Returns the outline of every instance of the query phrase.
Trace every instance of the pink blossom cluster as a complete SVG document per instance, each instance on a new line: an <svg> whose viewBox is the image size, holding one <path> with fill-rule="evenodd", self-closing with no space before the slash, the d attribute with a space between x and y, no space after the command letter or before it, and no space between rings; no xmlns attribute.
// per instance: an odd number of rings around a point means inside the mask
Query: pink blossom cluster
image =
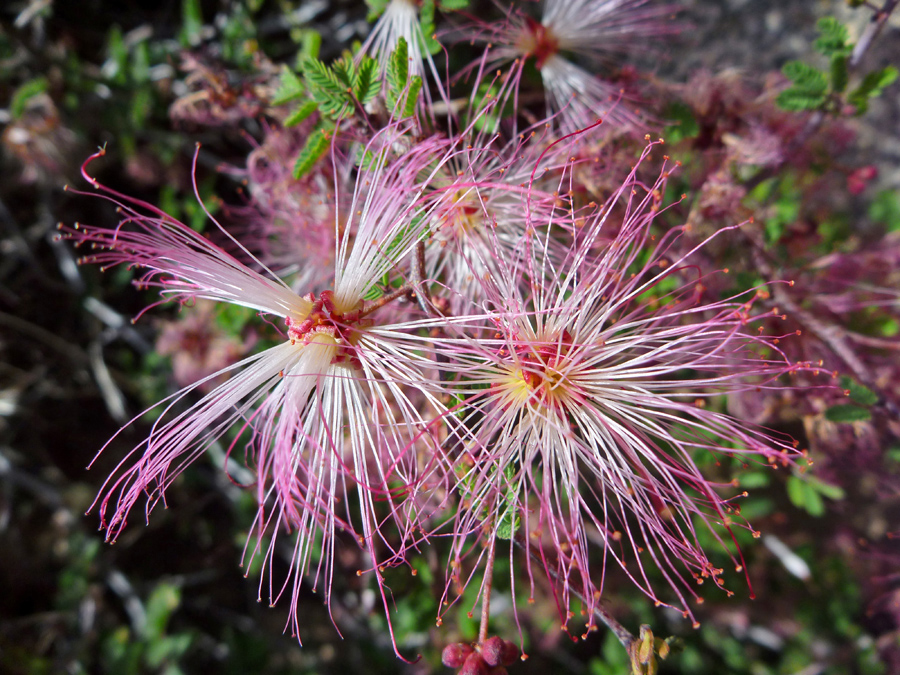
<svg viewBox="0 0 900 675"><path fill-rule="evenodd" d="M798 454L793 441L728 415L724 397L785 387L802 364L790 362L779 344L789 336L762 330L772 314L758 306L770 283L748 288L721 283L728 269L707 269L701 252L710 239L732 237L740 223L698 238L663 194L678 164L664 155L663 140L640 141L630 167L607 161L611 126L630 144L643 123L617 89L576 63L594 63L670 30L671 7L642 0L546 0L540 21L515 9L501 27L473 27L470 33L492 43L470 69L468 105L459 111L424 44L415 2L390 0L365 48L385 62L401 36L411 45L409 72L435 76L428 94L407 118L378 105L348 110L320 164L298 181L290 176L291 133L272 125L248 159L249 227L231 231L210 215L217 244L151 205L112 191L91 177L89 158L83 177L120 211L118 228L71 225L64 234L84 249L84 262L140 268L139 286L157 288L163 301L229 303L252 309L280 328L278 343L201 378L165 400L147 438L123 457L94 504L110 541L116 540L135 508L147 517L179 475L214 443L222 440L255 471L256 518L243 561L263 560L259 594L272 604L287 596L292 634L303 628L296 610L301 582L330 594L339 538L353 538L371 560L369 570L389 608L385 569L410 563L427 545L448 550L443 608L455 602L470 582L490 592L478 575L501 542L508 542L514 583L533 589L539 576L550 581L564 628L580 603L588 631L615 566L657 604L675 606L689 618L699 582L723 587L744 566L738 551L728 571L715 566L701 546L699 529L708 531L729 550L734 528L753 528L740 518L735 485L704 477L695 458L699 452L788 466ZM549 116L530 124L517 90L529 61L542 72ZM278 578L274 558L285 545L292 551L290 573ZM497 89L489 98L478 94L485 84ZM710 293L710 286L736 289L723 295Z"/></svg>

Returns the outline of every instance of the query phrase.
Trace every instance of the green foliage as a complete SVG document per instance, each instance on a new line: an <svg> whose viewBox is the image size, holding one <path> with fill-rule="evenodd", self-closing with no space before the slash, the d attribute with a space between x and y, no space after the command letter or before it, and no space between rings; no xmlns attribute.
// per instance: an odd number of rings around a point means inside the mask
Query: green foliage
<svg viewBox="0 0 900 675"><path fill-rule="evenodd" d="M179 41L183 47L188 47L195 46L200 43L203 24L202 11L200 0L182 0L182 26L179 35Z"/></svg>
<svg viewBox="0 0 900 675"><path fill-rule="evenodd" d="M303 85L299 77L288 67L284 66L280 77L279 86L274 95L271 101L273 105L281 105L301 98L305 92Z"/></svg>
<svg viewBox="0 0 900 675"><path fill-rule="evenodd" d="M833 91L841 94L846 88L849 77L847 61L846 57L842 55L835 55L830 62L830 80Z"/></svg>
<svg viewBox="0 0 900 675"><path fill-rule="evenodd" d="M832 422L839 423L849 423L870 421L871 417L870 412L864 408L855 405L847 404L840 404L829 407L825 412L826 419Z"/></svg>
<svg viewBox="0 0 900 675"><path fill-rule="evenodd" d="M378 65L376 61L368 56L363 56L352 82L352 91L358 102L364 106L374 100L381 88L381 83L378 77Z"/></svg>
<svg viewBox="0 0 900 675"><path fill-rule="evenodd" d="M286 128L290 128L299 124L311 116L318 109L318 105L315 101L309 100L303 103L291 113L287 116L282 125Z"/></svg>
<svg viewBox="0 0 900 675"><path fill-rule="evenodd" d="M400 116L405 118L413 116L415 111L419 95L423 85L423 81L421 77L417 75L410 78L409 85L405 94L402 100L402 106L400 106Z"/></svg>
<svg viewBox="0 0 900 675"><path fill-rule="evenodd" d="M844 492L840 487L826 483L816 478L809 476L801 477L797 475L790 475L787 480L787 491L789 499L793 505L806 511L813 517L821 517L825 512L824 497L834 500L844 499Z"/></svg>
<svg viewBox="0 0 900 675"><path fill-rule="evenodd" d="M101 658L106 671L124 675L137 675L141 673L160 673L164 675L177 675L184 672L178 664L193 644L194 636L187 632L168 634L167 629L170 618L180 605L181 595L179 587L163 582L154 588L145 604L146 621L140 635L133 635L127 627L121 626L110 633L103 639Z"/></svg>
<svg viewBox="0 0 900 675"><path fill-rule="evenodd" d="M118 85L124 85L128 79L128 70L129 52L124 41L124 37L120 28L116 25L111 28L107 40L107 45L106 49L107 57L107 61L103 67L104 72L108 79Z"/></svg>
<svg viewBox="0 0 900 675"><path fill-rule="evenodd" d="M630 658L628 654L614 634L611 631L606 633L601 649L602 658L594 658L589 662L588 667L590 675L621 675L628 672Z"/></svg>
<svg viewBox="0 0 900 675"><path fill-rule="evenodd" d="M783 74L794 84L778 95L776 102L782 109L792 111L810 110L818 108L826 101L828 84L825 74L815 68L800 61L789 61L782 69Z"/></svg>
<svg viewBox="0 0 900 675"><path fill-rule="evenodd" d="M300 53L303 57L310 58L318 58L322 40L321 36L317 31L309 29L303 32L301 39L301 46Z"/></svg>
<svg viewBox="0 0 900 675"><path fill-rule="evenodd" d="M157 640L165 633L168 622L172 614L180 604L181 594L180 590L177 586L161 582L152 592L146 603L146 621L142 636L149 641Z"/></svg>
<svg viewBox="0 0 900 675"><path fill-rule="evenodd" d="M790 173L784 175L779 179L773 179L765 181L755 188L750 195L761 203L774 202L770 214L765 220L764 226L767 243L774 244L781 240L790 225L794 224L799 217L803 200L803 192L797 184L797 179Z"/></svg>
<svg viewBox="0 0 900 675"><path fill-rule="evenodd" d="M740 487L750 489L766 487L771 483L771 473L767 471L749 471L738 476L738 479Z"/></svg>
<svg viewBox="0 0 900 675"><path fill-rule="evenodd" d="M834 17L828 16L820 19L817 24L817 28L820 34L814 43L815 49L824 55L830 58L836 55L848 56L852 51L852 45L848 43L849 35L849 30Z"/></svg>
<svg viewBox="0 0 900 675"><path fill-rule="evenodd" d="M224 59L248 70L252 70L255 63L254 57L259 48L256 31L256 23L252 14L258 11L261 0L246 0L245 4L235 3L232 12L226 15L224 23L221 28L222 39L221 44Z"/></svg>
<svg viewBox="0 0 900 675"><path fill-rule="evenodd" d="M433 55L438 53L441 48L440 43L433 37L436 29L435 20L435 0L422 0L420 7L420 23L423 41L423 46L427 52Z"/></svg>
<svg viewBox="0 0 900 675"><path fill-rule="evenodd" d="M342 78L347 78L346 68L339 65L337 69L330 68L318 59L308 58L303 63L304 80L308 91L316 102L321 113L329 118L337 119L349 104L348 91L350 84Z"/></svg>
<svg viewBox="0 0 900 675"><path fill-rule="evenodd" d="M796 111L821 109L833 112L840 110L838 95L844 94L849 82L848 60L855 46L849 41L849 33L846 27L833 17L824 17L818 23L819 36L814 43L815 49L828 58L830 63L828 74L800 61L789 61L781 70L793 85L779 94L776 100L777 105L785 110ZM880 96L885 88L898 78L898 70L891 65L866 74L860 84L846 96L846 101L855 107L857 115L865 114L871 99Z"/></svg>
<svg viewBox="0 0 900 675"><path fill-rule="evenodd" d="M664 129L662 135L666 140L667 143L677 143L683 139L696 137L699 132L699 124L690 107L683 103L677 102L667 107L664 118L669 121L669 125Z"/></svg>
<svg viewBox="0 0 900 675"><path fill-rule="evenodd" d="M331 140L331 135L322 128L318 128L310 134L294 165L293 174L294 178L298 179L309 172L315 164L325 153L330 146Z"/></svg>
<svg viewBox="0 0 900 675"><path fill-rule="evenodd" d="M48 90L48 80L44 77L37 77L22 84L14 91L9 106L10 114L14 120L21 117L24 112L30 99Z"/></svg>
<svg viewBox="0 0 900 675"><path fill-rule="evenodd" d="M851 400L861 405L868 406L875 405L878 401L878 395L868 388L847 376L841 376L840 381L841 387L847 392Z"/></svg>
<svg viewBox="0 0 900 675"><path fill-rule="evenodd" d="M879 192L871 202L868 209L868 216L872 221L882 224L890 231L896 231L900 230L900 194L895 190L889 189Z"/></svg>
<svg viewBox="0 0 900 675"><path fill-rule="evenodd" d="M869 101L880 96L885 88L897 80L899 72L895 66L886 66L884 68L868 73L863 79L860 85L849 94L847 98L848 102L856 107L857 115L864 114L868 109Z"/></svg>
<svg viewBox="0 0 900 675"><path fill-rule="evenodd" d="M302 65L306 87L322 114L336 121L340 118L347 109L354 109L354 101L364 106L376 97L381 86L377 76L377 62L369 57L363 57L358 66L348 55L336 60L331 67L327 66L320 60L313 58L307 58Z"/></svg>
<svg viewBox="0 0 900 675"><path fill-rule="evenodd" d="M365 0L366 4L369 9L367 16L367 21L371 22L375 20L383 14L388 5L391 0Z"/></svg>
<svg viewBox="0 0 900 675"><path fill-rule="evenodd" d="M386 73L388 88L388 95L395 100L405 88L408 81L408 77L409 73L408 68L409 62L408 49L408 45L405 39L401 37L395 49L388 58Z"/></svg>
<svg viewBox="0 0 900 675"><path fill-rule="evenodd" d="M504 502L500 508L501 512L497 525L497 538L505 540L509 540L513 538L519 526L520 522L518 514L518 496L519 492L516 480L516 471L514 465L508 465L504 470Z"/></svg>
<svg viewBox="0 0 900 675"><path fill-rule="evenodd" d="M413 115L423 83L420 76L409 77L409 66L408 45L405 39L400 38L396 48L389 57L386 69L385 77L387 82L386 97L387 104L389 109L395 117L408 117Z"/></svg>
<svg viewBox="0 0 900 675"><path fill-rule="evenodd" d="M246 307L225 303L218 303L216 306L216 314L215 318L216 326L231 337L238 338L241 336L246 326L254 320L258 315L257 311Z"/></svg>

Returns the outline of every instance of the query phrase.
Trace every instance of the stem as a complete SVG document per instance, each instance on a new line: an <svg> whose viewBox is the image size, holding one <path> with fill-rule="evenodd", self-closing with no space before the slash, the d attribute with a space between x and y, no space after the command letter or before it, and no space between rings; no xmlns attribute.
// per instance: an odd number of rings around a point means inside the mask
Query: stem
<svg viewBox="0 0 900 675"><path fill-rule="evenodd" d="M848 69L852 70L857 66L870 47L872 43L881 31L886 23L890 15L900 2L900 0L887 0L880 9L876 9L869 23L863 33L860 37L848 61Z"/></svg>
<svg viewBox="0 0 900 675"><path fill-rule="evenodd" d="M441 316L442 314L435 306L431 300L430 296L424 282L425 274L425 245L424 241L419 241L416 245L415 251L411 261L410 278L409 285L413 288L416 299L421 309L428 314L432 316Z"/></svg>
<svg viewBox="0 0 900 675"><path fill-rule="evenodd" d="M403 297L415 292L414 287L408 283L400 287L400 288L373 301L364 301L362 308L359 313L359 318L364 317L398 298Z"/></svg>
<svg viewBox="0 0 900 675"><path fill-rule="evenodd" d="M488 558L485 570L482 592L482 598L481 619L478 637L478 644L482 645L485 641L487 637L490 609L490 597L492 586L492 580L496 548L494 539L492 535L489 545Z"/></svg>

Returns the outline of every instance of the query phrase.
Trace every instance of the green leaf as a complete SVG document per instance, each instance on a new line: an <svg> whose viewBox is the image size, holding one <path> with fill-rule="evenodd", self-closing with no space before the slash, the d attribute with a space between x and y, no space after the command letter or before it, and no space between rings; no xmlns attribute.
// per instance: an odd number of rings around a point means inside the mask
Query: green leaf
<svg viewBox="0 0 900 675"><path fill-rule="evenodd" d="M852 46L848 44L849 33L847 28L834 17L828 16L820 19L817 24L817 28L821 36L815 40L814 45L815 49L829 58L838 55L846 56L850 54L852 50Z"/></svg>
<svg viewBox="0 0 900 675"><path fill-rule="evenodd" d="M150 56L148 42L140 42L135 47L132 55L129 74L133 81L139 83L145 83L150 81Z"/></svg>
<svg viewBox="0 0 900 675"><path fill-rule="evenodd" d="M840 93L844 91L848 82L848 78L847 57L841 54L837 54L831 57L830 68L830 77L831 89L836 92Z"/></svg>
<svg viewBox="0 0 900 675"><path fill-rule="evenodd" d="M794 83L795 87L811 93L820 93L827 91L827 81L824 73L813 67L808 65L801 61L789 61L782 67L782 73L790 80Z"/></svg>
<svg viewBox="0 0 900 675"><path fill-rule="evenodd" d="M888 189L879 192L872 201L868 209L868 216L872 221L885 225L889 231L896 231L900 230L900 195L896 190Z"/></svg>
<svg viewBox="0 0 900 675"><path fill-rule="evenodd" d="M869 99L880 96L884 88L893 83L898 77L898 70L893 66L887 66L885 68L868 73L864 78L861 84L848 95L848 101L856 107L858 115L864 114L868 108L868 103Z"/></svg>
<svg viewBox="0 0 900 675"><path fill-rule="evenodd" d="M202 12L200 0L182 0L182 26L179 36L179 40L182 45L186 47L195 46L199 44L201 40L201 34L203 23Z"/></svg>
<svg viewBox="0 0 900 675"><path fill-rule="evenodd" d="M335 69L331 69L317 59L306 59L302 67L307 87L314 100L318 103L320 111L325 115L333 119L337 117L349 103L348 89L350 85L342 83L342 78L348 78L349 74L345 63L338 62L335 67L340 67L340 76Z"/></svg>
<svg viewBox="0 0 900 675"><path fill-rule="evenodd" d="M465 9L469 6L469 0L440 0L439 5L442 11L457 11Z"/></svg>
<svg viewBox="0 0 900 675"><path fill-rule="evenodd" d="M776 99L776 103L781 110L794 111L813 110L818 108L826 101L827 97L824 93L819 95L811 95L792 87L780 93Z"/></svg>
<svg viewBox="0 0 900 675"><path fill-rule="evenodd" d="M413 116L418 100L419 94L423 85L422 77L416 75L411 78L405 100L403 114L404 117L409 117Z"/></svg>
<svg viewBox="0 0 900 675"><path fill-rule="evenodd" d="M822 480L812 476L807 476L806 480L811 487L824 496L835 501L841 500L845 498L845 491L839 486L824 482Z"/></svg>
<svg viewBox="0 0 900 675"><path fill-rule="evenodd" d="M805 481L797 476L792 475L787 478L787 490L789 499L796 507L804 509L814 517L819 517L825 513L825 508L824 503L819 493L815 488Z"/></svg>
<svg viewBox="0 0 900 675"><path fill-rule="evenodd" d="M508 465L504 470L504 478L505 492L504 497L503 512L497 525L497 532L496 536L500 539L508 540L512 539L519 526L520 522L517 505L518 503L518 493L516 481L516 473L515 469L512 465Z"/></svg>
<svg viewBox="0 0 900 675"><path fill-rule="evenodd" d="M388 149L384 149L376 153L359 148L356 159L357 166L369 172L378 166L383 165L388 154Z"/></svg>
<svg viewBox="0 0 900 675"><path fill-rule="evenodd" d="M381 88L381 83L378 77L378 71L377 62L370 57L364 56L357 70L353 85L353 93L357 100L364 106L373 100L377 95Z"/></svg>
<svg viewBox="0 0 900 675"><path fill-rule="evenodd" d="M421 77L417 76L409 77L409 71L408 46L404 38L399 38L397 47L388 59L387 78L388 83L387 96L387 103L393 114L403 117L408 117L413 115L423 83Z"/></svg>
<svg viewBox="0 0 900 675"><path fill-rule="evenodd" d="M843 389L849 392L850 399L856 403L866 406L871 406L876 404L879 398L877 394L868 388L847 376L840 377L840 384Z"/></svg>
<svg viewBox="0 0 900 675"><path fill-rule="evenodd" d="M331 143L331 136L324 129L316 129L308 138L295 163L293 174L294 178L298 179L310 171L319 159L325 154Z"/></svg>
<svg viewBox="0 0 900 675"><path fill-rule="evenodd" d="M244 329L257 315L257 311L249 308L228 303L218 303L216 306L215 320L216 326L232 337L239 337Z"/></svg>
<svg viewBox="0 0 900 675"><path fill-rule="evenodd" d="M769 485L770 481L770 475L768 472L760 471L754 471L752 472L744 473L738 476L739 485L744 488L760 488Z"/></svg>
<svg viewBox="0 0 900 675"><path fill-rule="evenodd" d="M303 96L305 90L299 77L288 67L284 65L280 79L279 86L274 95L272 101L272 105L281 105L299 98Z"/></svg>
<svg viewBox="0 0 900 675"><path fill-rule="evenodd" d="M372 285L363 295L363 299L367 301L374 301L380 298L384 295L383 291L378 286Z"/></svg>
<svg viewBox="0 0 900 675"><path fill-rule="evenodd" d="M348 56L343 56L335 61L330 68L343 87L343 91L352 87L356 77L356 67L353 59Z"/></svg>
<svg viewBox="0 0 900 675"><path fill-rule="evenodd" d="M327 66L321 61L315 58L308 58L303 61L302 70L307 84L312 91L316 91L339 95L345 94L346 89L346 85L343 85L336 75L334 71Z"/></svg>
<svg viewBox="0 0 900 675"><path fill-rule="evenodd" d="M146 622L143 633L146 640L151 643L161 638L165 632L168 621L171 615L180 604L181 595L178 587L172 584L160 583L152 592L146 603Z"/></svg>
<svg viewBox="0 0 900 675"><path fill-rule="evenodd" d="M855 405L843 404L832 406L826 410L825 416L829 421L837 423L850 423L867 421L871 419L871 415L868 410Z"/></svg>
<svg viewBox="0 0 900 675"><path fill-rule="evenodd" d="M420 26L424 49L429 53L433 55L439 52L441 48L440 43L434 38L435 28L435 4L434 0L423 0L420 9Z"/></svg>
<svg viewBox="0 0 900 675"><path fill-rule="evenodd" d="M192 636L187 633L181 633L174 636L167 636L153 641L149 644L145 657L146 664L155 669L160 667L167 661L176 661L181 658L188 649L192 641Z"/></svg>
<svg viewBox="0 0 900 675"><path fill-rule="evenodd" d="M117 85L124 85L127 81L128 50L124 42L124 37L121 30L117 24L110 29L108 37L106 50L108 62L103 65L102 73Z"/></svg>
<svg viewBox="0 0 900 675"><path fill-rule="evenodd" d="M298 124L305 120L317 110L318 106L317 102L311 100L303 103L286 118L283 124L284 128L289 128Z"/></svg>
<svg viewBox="0 0 900 675"><path fill-rule="evenodd" d="M25 111L29 100L38 95L47 91L49 85L48 80L44 77L39 77L28 81L19 86L12 95L9 107L11 117L15 119L20 118Z"/></svg>
<svg viewBox="0 0 900 675"><path fill-rule="evenodd" d="M366 4L369 8L369 11L367 17L367 21L372 22L382 15L391 0L365 0Z"/></svg>
<svg viewBox="0 0 900 675"><path fill-rule="evenodd" d="M317 59L319 55L322 40L320 32L311 29L307 29L302 32L300 52L300 57Z"/></svg>
<svg viewBox="0 0 900 675"><path fill-rule="evenodd" d="M400 36L396 47L389 57L387 66L388 92L393 96L393 100L396 101L400 94L405 88L408 80L408 67L409 63L408 48L408 44L404 38Z"/></svg>

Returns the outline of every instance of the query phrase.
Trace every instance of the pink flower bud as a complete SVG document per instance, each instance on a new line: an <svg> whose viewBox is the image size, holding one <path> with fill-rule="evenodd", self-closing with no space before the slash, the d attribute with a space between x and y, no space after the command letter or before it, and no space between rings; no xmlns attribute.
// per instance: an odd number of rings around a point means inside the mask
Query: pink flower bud
<svg viewBox="0 0 900 675"><path fill-rule="evenodd" d="M464 665L467 659L473 652L473 648L468 643L453 643L445 647L442 652L442 661L443 665L453 668L458 668Z"/></svg>

